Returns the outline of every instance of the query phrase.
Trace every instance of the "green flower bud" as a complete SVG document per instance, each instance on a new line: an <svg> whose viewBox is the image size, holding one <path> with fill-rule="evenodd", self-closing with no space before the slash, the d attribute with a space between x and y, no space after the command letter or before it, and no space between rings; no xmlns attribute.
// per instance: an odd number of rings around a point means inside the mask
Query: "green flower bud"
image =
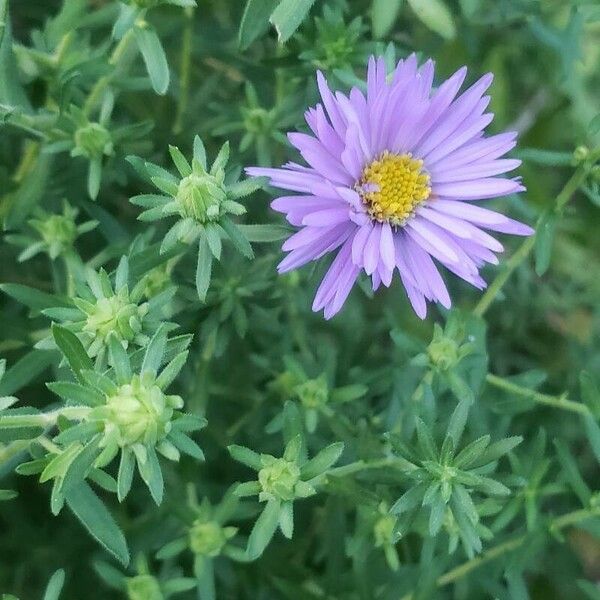
<svg viewBox="0 0 600 600"><path fill-rule="evenodd" d="M118 444L123 447L138 443L155 444L166 436L171 431L171 421L174 409L180 409L183 405L182 397L175 395L165 395L161 389L156 385L152 376L139 377L136 373L130 383L120 386L115 394L107 397L106 404L108 411L107 422L118 430Z"/></svg>
<svg viewBox="0 0 600 600"><path fill-rule="evenodd" d="M250 133L257 134L263 134L268 133L272 130L273 120L271 113L263 108L258 107L254 108L246 109L243 112L245 129Z"/></svg>
<svg viewBox="0 0 600 600"><path fill-rule="evenodd" d="M273 498L285 501L291 500L296 497L296 486L300 480L300 470L297 464L282 458L277 458L270 456L265 456L263 459L263 467L258 474L258 480L262 488L259 498L261 500L267 500Z"/></svg>
<svg viewBox="0 0 600 600"><path fill-rule="evenodd" d="M104 127L98 123L90 123L78 129L75 133L75 139L76 153L84 156L90 159L112 154L113 150L113 145L109 131Z"/></svg>
<svg viewBox="0 0 600 600"><path fill-rule="evenodd" d="M126 293L119 293L107 298L98 299L92 311L87 313L87 318L82 331L92 334L95 340L105 341L110 333L114 331L121 342L128 343L142 330L142 320L149 310L148 303L138 304L132 303Z"/></svg>
<svg viewBox="0 0 600 600"><path fill-rule="evenodd" d="M78 234L76 224L72 214L52 214L43 219L34 219L29 222L40 234L47 247L50 258L54 259L72 247L75 240Z"/></svg>
<svg viewBox="0 0 600 600"><path fill-rule="evenodd" d="M459 345L453 339L443 336L436 339L434 338L430 344L427 351L430 361L435 367L443 371L450 369L453 366L459 361Z"/></svg>
<svg viewBox="0 0 600 600"><path fill-rule="evenodd" d="M373 529L373 533L376 547L381 547L394 543L394 531L397 521L397 517L391 514L386 514L379 517L375 522Z"/></svg>
<svg viewBox="0 0 600 600"><path fill-rule="evenodd" d="M221 204L227 199L225 190L221 181L216 177L207 173L201 174L192 173L180 181L176 198L177 203L180 215L184 218L191 218L200 223L205 223L218 220L221 214Z"/></svg>
<svg viewBox="0 0 600 600"><path fill-rule="evenodd" d="M189 541L191 550L197 555L212 557L218 556L229 539L233 537L238 529L234 527L222 527L217 521L204 521L196 520L192 526L189 533Z"/></svg>
<svg viewBox="0 0 600 600"><path fill-rule="evenodd" d="M329 394L327 383L324 377L320 377L315 379L309 380L297 386L294 391L297 396L305 408L317 408L326 404L328 400Z"/></svg>
<svg viewBox="0 0 600 600"><path fill-rule="evenodd" d="M164 598L158 582L153 576L145 574L146 575L139 575L128 579L126 584L127 596L129 600L163 600Z"/></svg>
<svg viewBox="0 0 600 600"><path fill-rule="evenodd" d="M584 161L588 158L589 154L589 149L585 146L582 145L577 147L573 153L573 159L576 164L578 164Z"/></svg>

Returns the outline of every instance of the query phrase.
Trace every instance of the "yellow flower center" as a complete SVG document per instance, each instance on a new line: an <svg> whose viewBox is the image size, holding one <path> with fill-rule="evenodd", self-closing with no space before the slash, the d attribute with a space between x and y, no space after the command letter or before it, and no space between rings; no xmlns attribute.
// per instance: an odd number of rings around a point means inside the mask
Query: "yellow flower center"
<svg viewBox="0 0 600 600"><path fill-rule="evenodd" d="M414 159L411 154L395 154L385 151L375 160L365 167L356 187L372 219L381 222L388 222L395 226L402 226L413 215L415 208L430 196L431 191L429 175L423 171L423 160Z"/></svg>

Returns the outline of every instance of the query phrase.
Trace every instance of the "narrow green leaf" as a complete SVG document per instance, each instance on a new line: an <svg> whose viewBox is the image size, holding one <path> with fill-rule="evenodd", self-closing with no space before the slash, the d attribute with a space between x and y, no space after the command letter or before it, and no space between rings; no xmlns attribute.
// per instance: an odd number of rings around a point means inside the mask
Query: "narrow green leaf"
<svg viewBox="0 0 600 600"><path fill-rule="evenodd" d="M246 50L251 44L268 30L269 26L269 19L279 0L247 0L245 8L240 25L238 37L238 42L240 50Z"/></svg>
<svg viewBox="0 0 600 600"><path fill-rule="evenodd" d="M250 560L260 557L271 540L279 524L280 504L278 500L269 500L256 522L249 536L247 548L247 554Z"/></svg>
<svg viewBox="0 0 600 600"><path fill-rule="evenodd" d="M268 224L263 225L259 224L240 224L236 226L240 231L247 241L252 242L265 243L279 241L289 236L291 232L289 228L280 225Z"/></svg>
<svg viewBox="0 0 600 600"><path fill-rule="evenodd" d="M254 257L254 253L249 242L240 229L228 218L224 217L221 221L221 225L238 251L246 257L250 259Z"/></svg>
<svg viewBox="0 0 600 600"><path fill-rule="evenodd" d="M255 470L260 470L263 465L259 454L246 447L235 445L228 446L228 450L232 458L237 461Z"/></svg>
<svg viewBox="0 0 600 600"><path fill-rule="evenodd" d="M334 464L335 464L341 455L344 449L344 444L341 442L337 442L328 446L322 450L314 457L305 463L301 468L301 475L304 480L309 480L325 472Z"/></svg>
<svg viewBox="0 0 600 600"><path fill-rule="evenodd" d="M557 222L559 216L553 211L547 211L540 219L537 227L534 250L535 254L535 269L538 276L542 276L547 270L550 264L552 248Z"/></svg>
<svg viewBox="0 0 600 600"><path fill-rule="evenodd" d="M169 69L165 53L159 38L154 29L148 25L141 27L135 27L134 31L137 43L144 60L154 91L160 95L164 95L168 89L170 76Z"/></svg>
<svg viewBox="0 0 600 600"><path fill-rule="evenodd" d="M66 493L66 504L86 529L99 544L119 561L123 566L127 566L129 562L129 553L124 535L103 503L87 483L83 482Z"/></svg>
<svg viewBox="0 0 600 600"><path fill-rule="evenodd" d="M207 240L205 235L201 235L199 241L196 274L195 278L196 288L199 298L203 303L206 299L206 296L210 283L212 267L212 262L213 258L209 248Z"/></svg>
<svg viewBox="0 0 600 600"><path fill-rule="evenodd" d="M7 396L13 394L30 383L53 363L57 361L58 353L51 351L35 349L25 355L5 372L0 381L0 396Z"/></svg>
<svg viewBox="0 0 600 600"><path fill-rule="evenodd" d="M278 34L279 42L283 43L287 41L299 27L308 14L315 0L281 0L269 19L274 26Z"/></svg>
<svg viewBox="0 0 600 600"><path fill-rule="evenodd" d="M407 0L416 16L430 29L438 34L445 39L453 39L456 35L456 30L452 14L443 0Z"/></svg>
<svg viewBox="0 0 600 600"><path fill-rule="evenodd" d="M93 364L80 341L74 333L64 327L54 324L52 326L52 332L55 342L62 352L75 376L79 382L86 383L81 373L82 370L93 370Z"/></svg>
<svg viewBox="0 0 600 600"><path fill-rule="evenodd" d="M128 494L131 488L134 473L135 463L135 457L132 451L128 448L122 448L117 479L117 494L119 502L122 502Z"/></svg>
<svg viewBox="0 0 600 600"><path fill-rule="evenodd" d="M58 600L60 596L65 580L65 571L62 569L57 569L52 576L49 581L44 594L43 600Z"/></svg>
<svg viewBox="0 0 600 600"><path fill-rule="evenodd" d="M392 29L396 21L404 0L373 0L371 11L371 16L373 36L378 39L384 38Z"/></svg>

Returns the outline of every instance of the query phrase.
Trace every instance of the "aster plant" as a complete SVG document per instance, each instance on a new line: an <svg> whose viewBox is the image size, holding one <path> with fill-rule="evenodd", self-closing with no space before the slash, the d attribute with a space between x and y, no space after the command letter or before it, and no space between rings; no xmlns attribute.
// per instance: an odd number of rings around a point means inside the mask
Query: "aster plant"
<svg viewBox="0 0 600 600"><path fill-rule="evenodd" d="M179 173L178 178L161 167L135 157L129 157L130 162L139 174L153 183L162 194L143 194L131 198L132 203L145 208L138 218L145 222L176 216L177 221L164 236L160 249L161 253L167 252L179 242L188 245L197 244L196 290L200 299L204 301L210 282L213 258L219 260L221 256L223 238L229 239L240 253L249 258L253 258L253 251L247 238L239 227L231 220L230 215L242 215L247 211L237 200L251 194L262 186L263 180L258 178L238 182L235 172L226 173L226 167L229 157L229 142L224 143L209 170L207 164L206 151L201 138L196 135L193 146L193 157L191 165L177 147L169 146L171 157Z"/></svg>
<svg viewBox="0 0 600 600"><path fill-rule="evenodd" d="M530 235L534 230L494 211L475 205L475 201L518 193L525 190L519 178L497 177L518 167L521 161L500 158L515 146L515 132L486 137L482 133L494 116L485 112L490 99L485 93L493 79L488 73L457 97L468 70L464 67L434 90L434 63L430 59L420 67L415 54L399 61L389 79L383 57L369 59L366 95L354 87L348 96L330 90L322 73L316 75L322 103L304 113L312 134L289 133L289 139L309 166L291 162L278 169L253 167L246 170L251 175L269 177L272 186L300 194L280 197L271 203L274 210L284 213L289 223L301 229L284 243L283 249L289 253L277 267L282 274L335 251L336 255L315 296L313 310L322 310L328 319L340 310L362 270L370 277L373 290L390 285L396 269L417 316L425 318L428 300L450 307L450 296L433 258L456 275L480 289L486 286L478 271L486 263L498 264L495 254L503 247L483 229L519 235Z"/></svg>
<svg viewBox="0 0 600 600"><path fill-rule="evenodd" d="M588 1L459 0L126 0L0 1L0 507L0 596L9 600L197 599L358 600L598 598L600 563L600 417L597 228L600 185L600 118L598 106L597 8Z"/></svg>
<svg viewBox="0 0 600 600"><path fill-rule="evenodd" d="M131 283L128 257L122 257L112 278L103 268L98 271L87 269L85 286L81 282L77 287L77 296L72 299L73 306L59 306L45 309L44 314L77 334L88 354L100 366L106 365L108 357L109 337L114 337L125 349L131 344L138 347L146 346L164 318L163 308L171 299L175 292L174 286L170 286L146 301L144 297L148 280L143 278L130 288ZM41 348L53 347L52 339L47 338L37 345ZM175 326L171 323L162 323L172 330Z"/></svg>

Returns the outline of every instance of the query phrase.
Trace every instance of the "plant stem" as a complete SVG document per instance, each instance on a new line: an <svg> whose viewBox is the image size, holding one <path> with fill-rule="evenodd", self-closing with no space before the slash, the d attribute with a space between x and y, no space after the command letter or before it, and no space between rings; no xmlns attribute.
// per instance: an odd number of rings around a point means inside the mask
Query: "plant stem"
<svg viewBox="0 0 600 600"><path fill-rule="evenodd" d="M479 567L507 553L520 547L529 539L527 535L520 535L491 548L480 555L448 571L437 579L436 586L440 588L455 582ZM549 529L556 531L590 518L595 517L600 515L600 506L587 509L582 509L565 514L552 520L549 525ZM400 600L413 600L413 593L411 592L403 596Z"/></svg>
<svg viewBox="0 0 600 600"><path fill-rule="evenodd" d="M514 270L523 263L535 245L535 241L537 234L537 230L534 234L525 239L521 245L505 264L503 269L496 277L478 302L473 311L476 316L483 316L489 307L495 299ZM561 212L572 196L586 177L586 170L583 166L579 166L574 172L556 198L554 206L555 212Z"/></svg>
<svg viewBox="0 0 600 600"><path fill-rule="evenodd" d="M501 377L489 373L486 377L486 382L491 385L509 392L534 401L538 403L566 410L587 416L592 414L586 405L581 403L569 400L561 396L550 396L521 386Z"/></svg>
<svg viewBox="0 0 600 600"><path fill-rule="evenodd" d="M187 7L185 10L185 25L183 33L180 68L180 84L179 95L176 118L173 127L173 132L177 134L181 133L183 129L183 121L187 109L189 94L191 67L194 7Z"/></svg>

